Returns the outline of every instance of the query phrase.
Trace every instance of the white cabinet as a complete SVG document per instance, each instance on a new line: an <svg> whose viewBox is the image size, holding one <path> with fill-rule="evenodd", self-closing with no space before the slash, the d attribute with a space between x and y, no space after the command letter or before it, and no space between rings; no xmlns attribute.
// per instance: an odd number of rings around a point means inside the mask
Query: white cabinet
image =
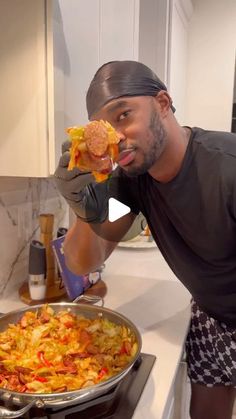
<svg viewBox="0 0 236 419"><path fill-rule="evenodd" d="M114 60L138 60L151 67L163 81L169 85L173 94L173 98L178 106L178 113L183 113L184 101L181 87L185 87L185 74L187 34L182 27L183 23L178 17L175 11L180 11L185 17L184 24L188 25L189 13L192 9L191 0L165 0L87 0L85 4L83 0L59 0L59 6L61 11L65 41L71 69L65 75L65 107L66 111L65 122L68 126L78 123L86 123L87 117L85 99L87 89L92 78L99 67L106 62ZM173 30L169 27L173 24ZM174 75L175 70L178 74Z"/></svg>
<svg viewBox="0 0 236 419"><path fill-rule="evenodd" d="M193 12L192 0L140 0L139 5L138 45L138 59L153 69L161 80L166 84L176 110L175 114L180 124L186 123L186 104L187 82L188 57L189 51L189 41L190 23Z"/></svg>
<svg viewBox="0 0 236 419"><path fill-rule="evenodd" d="M0 175L13 176L35 176L44 177L53 172L55 165L54 118L55 111L54 90L53 44L52 27L52 2L41 0L34 1L28 0L0 0L1 13L0 18L0 46L1 56L0 75L1 85L0 106L1 110L0 117L0 144L1 148L0 159Z"/></svg>
<svg viewBox="0 0 236 419"><path fill-rule="evenodd" d="M164 83L167 83L168 73L168 54L169 32L169 6L170 0L165 1L161 0L140 0L139 13L139 26L138 49L138 59L152 69Z"/></svg>
<svg viewBox="0 0 236 419"><path fill-rule="evenodd" d="M16 176L45 177L53 174L60 154L60 146L65 137L65 127L72 125L87 122L85 99L87 88L95 72L103 62L118 59L138 59L137 46L138 39L137 30L139 6L139 0L83 0L0 0L1 13L0 18L0 43L1 57L0 76L1 84L0 143L1 147L0 162L0 176Z"/></svg>
<svg viewBox="0 0 236 419"><path fill-rule="evenodd" d="M100 3L100 34L99 57L99 66L106 62L114 60L138 59L138 45L139 23L139 1L135 0L102 0Z"/></svg>
<svg viewBox="0 0 236 419"><path fill-rule="evenodd" d="M186 119L186 101L187 79L187 71L188 63L190 19L193 12L193 8L191 0L140 0L139 29L139 37L138 54L139 60L150 66L156 72L158 76L167 86L176 108L176 116L180 124L184 124Z"/></svg>
<svg viewBox="0 0 236 419"><path fill-rule="evenodd" d="M173 415L173 419L190 419L189 413L190 405L190 395L191 397L190 383L189 379L187 375L187 365L185 361L181 361L178 368L174 384L174 394Z"/></svg>
<svg viewBox="0 0 236 419"><path fill-rule="evenodd" d="M88 87L95 73L101 64L113 60L138 59L138 53L137 49L138 41L138 26L139 0L85 0L59 0L58 2L63 22L63 29L66 48L66 55L69 63L68 69L65 73L65 122L66 126L87 122L87 116L85 98Z"/></svg>
<svg viewBox="0 0 236 419"><path fill-rule="evenodd" d="M187 83L188 54L189 52L188 44L189 38L189 29L190 19L193 12L192 4L190 0L171 0L170 3L169 37L168 48L168 88L173 101L173 103L176 109L176 116L180 124L186 124L186 105Z"/></svg>
<svg viewBox="0 0 236 419"><path fill-rule="evenodd" d="M182 88L185 82L186 36L179 13L179 5L190 0L113 0L33 0L0 0L0 40L1 60L0 71L1 89L0 104L1 108L0 119L0 176L13 176L46 177L54 173L60 154L60 146L65 137L65 127L77 124L87 123L87 116L85 100L87 89L92 78L99 66L108 61L115 60L139 60L151 67L163 81L168 83L179 113L183 104ZM170 22L172 26L171 32L169 28Z"/></svg>

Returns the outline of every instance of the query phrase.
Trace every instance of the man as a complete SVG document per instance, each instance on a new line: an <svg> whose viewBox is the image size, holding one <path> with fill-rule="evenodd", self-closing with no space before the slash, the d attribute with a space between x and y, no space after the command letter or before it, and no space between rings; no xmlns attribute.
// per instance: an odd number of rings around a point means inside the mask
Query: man
<svg viewBox="0 0 236 419"><path fill-rule="evenodd" d="M190 412L192 419L231 419L235 395L236 377L236 136L229 133L205 131L199 128L181 127L176 120L171 100L165 86L149 68L140 63L132 61L116 61L105 64L97 71L87 93L87 109L90 120L108 120L120 135L118 166L110 180L96 185L90 173L82 173L75 169L71 172L67 171L69 154L67 145L55 174L59 190L78 216L77 221L68 233L65 244L65 252L68 265L74 271L81 274L94 270L103 263L129 228L140 211L144 214L156 243L172 270L193 296L191 323L186 345L188 368L192 389ZM114 196L128 205L133 211L111 224L107 218L107 205L109 196Z"/></svg>

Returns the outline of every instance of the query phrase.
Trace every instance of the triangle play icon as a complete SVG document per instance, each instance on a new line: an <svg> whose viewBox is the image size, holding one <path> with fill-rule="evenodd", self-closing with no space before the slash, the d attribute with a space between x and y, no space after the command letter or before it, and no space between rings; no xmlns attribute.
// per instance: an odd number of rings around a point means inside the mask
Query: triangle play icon
<svg viewBox="0 0 236 419"><path fill-rule="evenodd" d="M108 202L108 220L111 222L113 222L127 214L131 211L129 207L114 198L110 198Z"/></svg>

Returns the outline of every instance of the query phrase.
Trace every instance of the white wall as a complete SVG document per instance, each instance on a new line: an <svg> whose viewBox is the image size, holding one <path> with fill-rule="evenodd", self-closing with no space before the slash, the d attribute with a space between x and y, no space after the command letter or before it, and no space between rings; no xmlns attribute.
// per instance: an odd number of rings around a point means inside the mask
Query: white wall
<svg viewBox="0 0 236 419"><path fill-rule="evenodd" d="M67 205L64 200L59 194L57 190L53 179L49 178L41 179L42 178L10 177L0 177L0 227L1 231L0 254L0 298L7 297L13 293L15 294L24 281L28 281L29 245L32 239L40 240L39 223L39 215L43 213L50 213L54 214L54 238L58 227L68 227L69 222Z"/></svg>
<svg viewBox="0 0 236 419"><path fill-rule="evenodd" d="M190 26L189 39L188 73L187 104L186 123L190 125L200 126L207 129L231 130L231 124L235 61L236 39L236 0L193 0L194 10Z"/></svg>

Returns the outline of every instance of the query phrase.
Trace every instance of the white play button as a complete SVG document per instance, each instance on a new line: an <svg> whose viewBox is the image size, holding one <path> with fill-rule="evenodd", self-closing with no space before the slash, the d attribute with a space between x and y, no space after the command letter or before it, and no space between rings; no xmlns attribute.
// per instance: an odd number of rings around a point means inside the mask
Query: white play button
<svg viewBox="0 0 236 419"><path fill-rule="evenodd" d="M129 207L114 198L110 198L109 200L108 207L108 220L111 222L113 222L127 214L131 211Z"/></svg>

